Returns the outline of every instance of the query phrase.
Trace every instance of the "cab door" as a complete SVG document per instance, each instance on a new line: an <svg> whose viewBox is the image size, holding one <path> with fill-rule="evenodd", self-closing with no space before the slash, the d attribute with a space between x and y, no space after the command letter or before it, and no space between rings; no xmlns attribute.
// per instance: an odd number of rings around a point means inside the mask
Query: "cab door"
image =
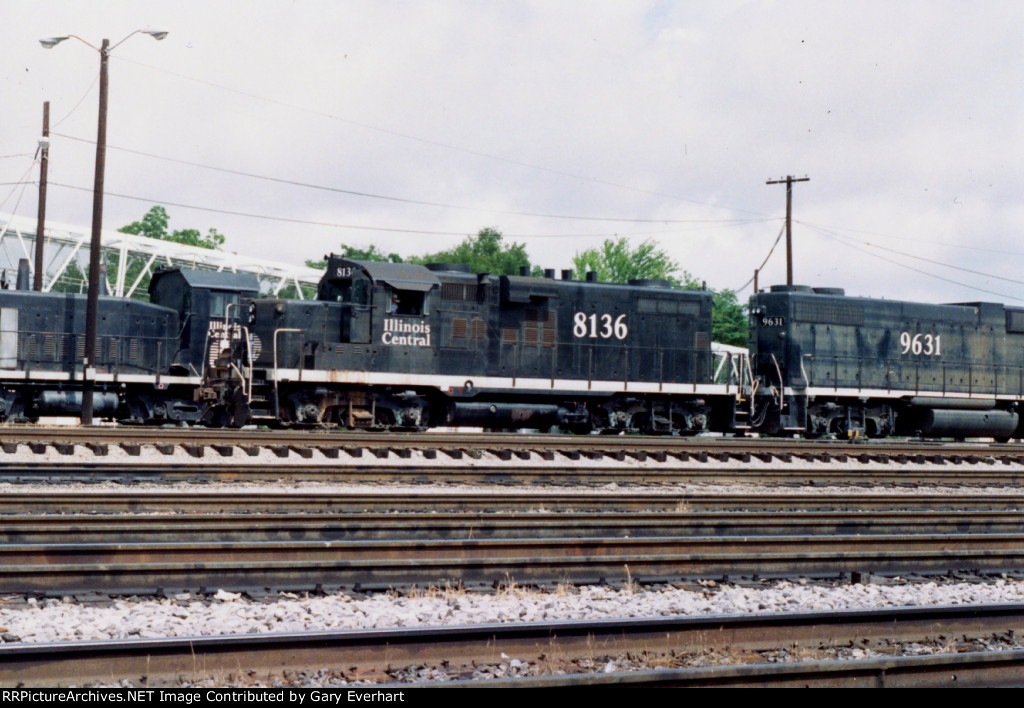
<svg viewBox="0 0 1024 708"><path fill-rule="evenodd" d="M371 324L373 307L372 298L373 289L371 281L361 272L353 273L351 293L351 309L349 333L350 337L349 341L353 343L369 343L371 339Z"/></svg>

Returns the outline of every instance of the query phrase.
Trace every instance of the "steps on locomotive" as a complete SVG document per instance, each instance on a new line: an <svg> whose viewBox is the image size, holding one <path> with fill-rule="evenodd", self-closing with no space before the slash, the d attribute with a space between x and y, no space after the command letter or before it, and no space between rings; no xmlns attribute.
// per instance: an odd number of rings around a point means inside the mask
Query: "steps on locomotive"
<svg viewBox="0 0 1024 708"><path fill-rule="evenodd" d="M733 420L731 429L741 431L747 431L752 428L750 420L751 414L749 407L750 401L744 398L739 400L733 412Z"/></svg>
<svg viewBox="0 0 1024 708"><path fill-rule="evenodd" d="M254 380L251 390L251 398L249 402L250 411L253 418L274 418L277 414L273 409L272 402L274 391L273 385L266 383L256 383Z"/></svg>

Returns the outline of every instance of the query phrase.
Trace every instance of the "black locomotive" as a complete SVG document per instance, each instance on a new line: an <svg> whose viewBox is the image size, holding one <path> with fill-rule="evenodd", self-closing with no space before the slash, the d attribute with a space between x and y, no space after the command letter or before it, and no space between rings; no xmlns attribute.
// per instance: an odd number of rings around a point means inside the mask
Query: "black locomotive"
<svg viewBox="0 0 1024 708"><path fill-rule="evenodd" d="M151 282L151 302L101 296L98 303L96 359L88 369L84 368L86 296L82 295L0 289L0 422L32 422L43 416L79 415L82 410L82 380L88 375L94 382L94 411L97 416L129 423L195 423L212 420L220 413L200 396L208 371L209 350L219 342L218 336L259 291L255 275L177 270L156 273ZM27 276L18 280L27 289Z"/></svg>
<svg viewBox="0 0 1024 708"><path fill-rule="evenodd" d="M749 350L759 394L754 396L754 429L769 434L848 435L919 435L935 437L993 437L999 440L1022 437L1017 407L1024 398L1024 309L983 302L941 305L847 297L841 289L777 286L751 297Z"/></svg>
<svg viewBox="0 0 1024 708"><path fill-rule="evenodd" d="M663 281L636 281L623 285L574 280L566 270L560 278L475 274L456 264L415 265L354 261L331 255L314 301L260 298L256 276L171 269L153 275L149 304L101 296L96 363L83 369L85 296L0 289L0 421L32 421L46 415L78 415L84 375L94 378L96 415L127 423L192 423L237 427L249 424L412 430L443 426L689 435L703 433L786 435L988 437L1004 440L1024 436L1018 408L1024 399L1024 309L989 303L938 305L848 297L840 289L776 286L750 297L749 351L718 355L711 341L711 293L673 288Z"/></svg>
<svg viewBox="0 0 1024 708"><path fill-rule="evenodd" d="M235 368L247 375L224 394L226 418L308 425L332 424L353 428L420 429L437 426L474 426L505 429L558 427L574 431L639 431L649 433L697 433L731 424L736 392L711 381L711 293L674 289L660 280L617 285L552 277L502 276L470 273L466 266L445 264L419 265L351 261L331 255L315 302L259 298L251 303L248 318L249 340Z"/></svg>

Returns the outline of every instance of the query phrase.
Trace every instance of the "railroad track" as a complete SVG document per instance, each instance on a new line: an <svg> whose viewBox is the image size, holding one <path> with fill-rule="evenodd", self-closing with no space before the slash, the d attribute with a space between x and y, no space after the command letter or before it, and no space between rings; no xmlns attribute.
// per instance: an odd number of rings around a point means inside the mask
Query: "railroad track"
<svg viewBox="0 0 1024 708"><path fill-rule="evenodd" d="M188 462L174 459L161 464L114 461L95 464L46 462L0 465L0 483L40 483L109 482L120 483L243 482L262 483L279 481L329 483L371 483L558 486L651 485L700 483L707 484L807 485L851 485L870 486L895 485L994 486L1024 483L1024 467L993 465L929 467L851 463L842 466L732 465L675 462L639 466L626 464L595 466L584 463L573 466L533 460L497 464L475 461L441 463L430 466L419 461L396 460L386 465L360 460L310 461L304 463L237 460L231 463L200 457Z"/></svg>
<svg viewBox="0 0 1024 708"><path fill-rule="evenodd" d="M509 456L526 451L560 453L568 451L582 455L600 455L623 459L665 455L737 459L744 462L760 456L768 461L794 455L813 456L819 459L877 457L898 462L928 462L1009 460L1024 464L1024 443L996 444L983 442L957 443L902 439L840 441L767 438L543 435L459 432L391 433L315 430L222 429L112 426L74 427L4 426L0 451L10 454L21 444L40 452L47 446L66 451L68 445L79 445L102 452L103 446L191 446L195 448L233 447L242 450L260 447L296 450L303 448L344 451L389 452L400 456L414 451L464 454L489 451Z"/></svg>
<svg viewBox="0 0 1024 708"><path fill-rule="evenodd" d="M1014 511L901 511L754 512L750 511L708 512L533 512L449 513L259 514L178 514L165 516L33 515L0 517L0 545L53 545L88 544L332 541L443 540L577 538L694 537L861 535L899 535L1014 534L1024 529L1024 510Z"/></svg>
<svg viewBox="0 0 1024 708"><path fill-rule="evenodd" d="M494 587L506 581L522 584L597 583L630 579L642 582L669 582L710 577L838 577L854 573L883 575L951 572L1015 572L1024 567L1024 533L952 534L635 537L631 538L583 537L452 540L288 541L135 543L9 544L0 547L0 593L63 595L86 593L141 594L226 590L252 592L287 590L331 590L342 587L363 590L385 590L392 587L453 585Z"/></svg>
<svg viewBox="0 0 1024 708"><path fill-rule="evenodd" d="M92 489L64 491L59 488L28 492L6 491L0 496L0 515L53 514L206 514L223 513L252 514L379 513L388 515L397 513L458 514L508 512L599 512L603 513L648 511L700 513L731 513L739 511L810 512L872 511L951 512L1024 511L1024 494L918 494L914 493L870 494L857 493L841 494L780 493L746 494L699 494L633 490L543 491L519 492L500 488L492 491L416 490L383 487L374 491L347 491L343 489L262 492L219 490L160 491L127 489L116 492Z"/></svg>
<svg viewBox="0 0 1024 708"><path fill-rule="evenodd" d="M1022 687L1021 671L1024 667L1024 651L994 651L869 659L782 663L684 669L652 670L530 678L496 679L487 686L495 688L639 687L740 688L968 688ZM442 684L424 684L431 687L448 688L479 687L479 682L456 681ZM404 685L381 685L390 691L401 691Z"/></svg>
<svg viewBox="0 0 1024 708"><path fill-rule="evenodd" d="M58 686L126 682L137 687L177 686L182 681L273 685L274 680L301 683L310 672L317 671L348 680L371 679L386 681L411 665L436 667L452 679L465 678L481 666L506 664L509 657L535 666L539 672L570 671L570 675L497 680L492 685L601 685L605 684L741 686L772 685L890 685L911 686L1021 685L1024 651L1015 648L1013 637L1024 632L1024 607L1016 604L967 607L903 608L877 610L563 622L490 624L408 629L369 630L131 640L0 645L0 685L11 687ZM901 643L941 643L957 649L970 640L993 641L1007 650L899 657ZM654 671L583 674L573 665L581 659L599 663L627 654L666 668ZM818 659L833 649L854 646L892 655L862 660L831 661ZM757 653L782 649L798 650L811 660L767 665ZM676 668L710 652L742 663L708 668ZM355 688L410 688L410 684L391 684ZM456 681L430 685L481 685L477 682Z"/></svg>
<svg viewBox="0 0 1024 708"><path fill-rule="evenodd" d="M395 435L282 431L225 431L116 428L64 429L7 427L0 445L0 483L93 481L173 483L187 481L291 481L441 484L574 485L712 483L798 484L886 484L1001 485L1024 483L1024 447L1015 445L957 445L913 442L851 443L789 440L449 434Z"/></svg>
<svg viewBox="0 0 1024 708"><path fill-rule="evenodd" d="M510 581L535 584L636 580L659 581L744 575L833 577L852 574L941 573L952 571L1016 572L1024 567L1024 496L1015 495L809 494L700 495L609 491L598 493L397 491L386 487L372 492L323 491L287 493L106 491L9 493L0 496L0 592L59 595L95 592L149 594L182 590L301 590L455 584L491 586Z"/></svg>

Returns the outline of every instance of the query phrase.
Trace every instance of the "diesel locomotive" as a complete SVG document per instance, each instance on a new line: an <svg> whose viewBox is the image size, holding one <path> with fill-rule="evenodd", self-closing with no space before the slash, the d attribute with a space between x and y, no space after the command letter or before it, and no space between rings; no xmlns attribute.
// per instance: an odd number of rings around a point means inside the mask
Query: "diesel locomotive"
<svg viewBox="0 0 1024 708"><path fill-rule="evenodd" d="M259 293L256 275L178 270L159 272L151 279L151 302L103 296L99 297L95 361L84 367L86 295L27 291L27 263L18 277L19 289L0 289L0 422L32 422L44 416L73 416L81 413L83 381L87 375L94 381L93 410L98 417L141 424L214 422L219 412L199 396L208 367L208 356L236 315Z"/></svg>
<svg viewBox="0 0 1024 708"><path fill-rule="evenodd" d="M865 436L916 435L931 437L992 437L998 440L1022 437L1018 407L1024 398L1024 309L983 302L940 305L849 297L841 289L775 286L750 298L749 352L760 394L754 396L754 430L768 434Z"/></svg>
<svg viewBox="0 0 1024 708"><path fill-rule="evenodd" d="M243 376L223 379L224 419L302 425L337 425L350 428L418 430L438 426L471 426L501 429L557 427L578 432L698 433L732 426L739 389L735 382L715 382L711 367L711 293L673 289L664 281L634 281L625 286L572 279L566 270L561 278L474 274L466 266L446 264L418 265L354 261L331 255L315 301L256 299L250 304L247 319L248 339L235 348L236 360L230 368Z"/></svg>
<svg viewBox="0 0 1024 708"><path fill-rule="evenodd" d="M0 289L0 422L80 413L83 377L94 379L96 415L125 423L337 427L352 429L419 430L442 426L691 435L703 433L863 437L899 436L1022 438L1019 408L1024 398L1024 309L983 302L941 305L847 297L841 289L778 285L750 297L749 349L723 352L711 342L711 293L673 288L665 281L637 280L625 285L573 279L570 271L538 277L473 273L464 265L419 265L355 261L332 255L313 301L260 297L256 276L173 269L158 271L151 280L149 304L101 296L96 362L83 367L85 296Z"/></svg>

